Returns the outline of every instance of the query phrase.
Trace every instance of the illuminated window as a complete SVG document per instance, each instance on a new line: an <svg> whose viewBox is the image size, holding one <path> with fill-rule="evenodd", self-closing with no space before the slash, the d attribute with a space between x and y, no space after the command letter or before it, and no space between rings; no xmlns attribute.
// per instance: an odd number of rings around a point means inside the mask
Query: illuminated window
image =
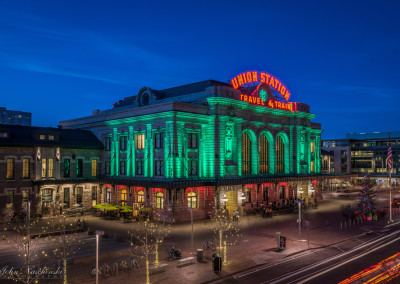
<svg viewBox="0 0 400 284"><path fill-rule="evenodd" d="M105 161L105 174L110 174L111 170L111 165L110 161Z"/></svg>
<svg viewBox="0 0 400 284"><path fill-rule="evenodd" d="M97 159L92 159L91 172L92 177L96 177L97 175Z"/></svg>
<svg viewBox="0 0 400 284"><path fill-rule="evenodd" d="M47 159L43 158L42 157L41 166L41 177L44 178L46 177L47 169Z"/></svg>
<svg viewBox="0 0 400 284"><path fill-rule="evenodd" d="M108 188L106 190L106 202L109 203L111 202L111 190L112 189Z"/></svg>
<svg viewBox="0 0 400 284"><path fill-rule="evenodd" d="M64 203L65 203L67 207L69 207L70 199L70 188L66 187L65 189L64 187Z"/></svg>
<svg viewBox="0 0 400 284"><path fill-rule="evenodd" d="M312 154L315 153L315 142L311 142L310 147L310 151Z"/></svg>
<svg viewBox="0 0 400 284"><path fill-rule="evenodd" d="M82 202L83 192L83 188L81 187L77 187L76 190L76 202L77 204L81 204Z"/></svg>
<svg viewBox="0 0 400 284"><path fill-rule="evenodd" d="M163 205L164 201L163 193L159 192L157 192L156 195L156 209L163 209Z"/></svg>
<svg viewBox="0 0 400 284"><path fill-rule="evenodd" d="M142 160L136 160L136 175L143 175L144 167L144 161Z"/></svg>
<svg viewBox="0 0 400 284"><path fill-rule="evenodd" d="M77 159L76 162L76 176L78 177L82 177L83 175L83 159Z"/></svg>
<svg viewBox="0 0 400 284"><path fill-rule="evenodd" d="M285 199L285 186L281 186L280 189L280 195L279 193L280 199Z"/></svg>
<svg viewBox="0 0 400 284"><path fill-rule="evenodd" d="M121 205L123 206L127 205L127 191L126 189L122 189L121 192Z"/></svg>
<svg viewBox="0 0 400 284"><path fill-rule="evenodd" d="M49 135L48 138L48 140L54 140L55 138L55 136L53 135Z"/></svg>
<svg viewBox="0 0 400 284"><path fill-rule="evenodd" d="M110 151L111 149L111 137L105 137L105 151Z"/></svg>
<svg viewBox="0 0 400 284"><path fill-rule="evenodd" d="M49 178L53 178L54 174L54 159L48 159L49 164L48 167L48 176Z"/></svg>
<svg viewBox="0 0 400 284"><path fill-rule="evenodd" d="M188 163L188 171L190 176L194 176L198 175L198 161L196 160L189 160Z"/></svg>
<svg viewBox="0 0 400 284"><path fill-rule="evenodd" d="M245 174L250 174L251 172L251 141L249 135L246 133L242 133L242 173Z"/></svg>
<svg viewBox="0 0 400 284"><path fill-rule="evenodd" d="M315 171L315 162L313 161L311 161L311 172L314 173Z"/></svg>
<svg viewBox="0 0 400 284"><path fill-rule="evenodd" d="M158 176L163 176L164 174L164 164L163 160L156 160L155 163L155 175Z"/></svg>
<svg viewBox="0 0 400 284"><path fill-rule="evenodd" d="M198 134L196 133L188 133L188 148L191 149L197 149L198 147Z"/></svg>
<svg viewBox="0 0 400 284"><path fill-rule="evenodd" d="M265 135L261 135L259 141L259 172L262 173L267 173L269 172L268 161L268 143L267 139Z"/></svg>
<svg viewBox="0 0 400 284"><path fill-rule="evenodd" d="M70 159L64 159L64 163L63 167L64 177L70 177Z"/></svg>
<svg viewBox="0 0 400 284"><path fill-rule="evenodd" d="M11 158L8 158L7 161L7 173L6 178L10 180L14 179L14 170L15 160Z"/></svg>
<svg viewBox="0 0 400 284"><path fill-rule="evenodd" d="M245 198L246 196L246 201L247 203L251 203L251 190L250 188L246 188L245 192L246 194Z"/></svg>
<svg viewBox="0 0 400 284"><path fill-rule="evenodd" d="M187 196L188 200L188 208L197 208L197 193L195 192L189 192Z"/></svg>
<svg viewBox="0 0 400 284"><path fill-rule="evenodd" d="M162 133L155 133L155 149L162 149L164 146L164 134Z"/></svg>
<svg viewBox="0 0 400 284"><path fill-rule="evenodd" d="M46 135L41 134L40 136L40 140L45 140L46 139Z"/></svg>
<svg viewBox="0 0 400 284"><path fill-rule="evenodd" d="M97 186L92 186L92 207L96 205L97 203Z"/></svg>
<svg viewBox="0 0 400 284"><path fill-rule="evenodd" d="M283 138L280 136L278 136L276 142L276 173L284 173L285 171L284 154L284 145Z"/></svg>
<svg viewBox="0 0 400 284"><path fill-rule="evenodd" d="M122 175L126 175L126 162L125 160L121 160L120 163L120 174Z"/></svg>
<svg viewBox="0 0 400 284"><path fill-rule="evenodd" d="M144 203L144 193L143 191L139 191L137 192L138 198L137 202L140 203Z"/></svg>
<svg viewBox="0 0 400 284"><path fill-rule="evenodd" d="M127 136L120 136L120 150L124 151L127 150Z"/></svg>
<svg viewBox="0 0 400 284"><path fill-rule="evenodd" d="M144 134L140 134L135 136L135 148L136 150L140 150L145 149L145 136Z"/></svg>
<svg viewBox="0 0 400 284"><path fill-rule="evenodd" d="M9 190L7 191L6 206L7 208L11 208L13 207L14 197L14 192L13 190Z"/></svg>
<svg viewBox="0 0 400 284"><path fill-rule="evenodd" d="M25 209L26 208L29 200L29 191L28 189L24 189L22 192L22 205Z"/></svg>
<svg viewBox="0 0 400 284"><path fill-rule="evenodd" d="M29 179L30 175L30 159L28 158L24 158L23 161L23 169L22 178L25 179Z"/></svg>

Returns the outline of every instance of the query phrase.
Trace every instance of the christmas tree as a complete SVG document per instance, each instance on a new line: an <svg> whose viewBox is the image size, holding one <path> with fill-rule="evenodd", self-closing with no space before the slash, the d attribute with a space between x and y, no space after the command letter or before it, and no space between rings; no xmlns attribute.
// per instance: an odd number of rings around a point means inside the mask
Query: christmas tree
<svg viewBox="0 0 400 284"><path fill-rule="evenodd" d="M365 175L364 178L363 184L363 188L360 192L360 201L358 205L360 212L361 215L367 216L371 216L375 212L374 199L374 191L371 186L370 179L368 175Z"/></svg>

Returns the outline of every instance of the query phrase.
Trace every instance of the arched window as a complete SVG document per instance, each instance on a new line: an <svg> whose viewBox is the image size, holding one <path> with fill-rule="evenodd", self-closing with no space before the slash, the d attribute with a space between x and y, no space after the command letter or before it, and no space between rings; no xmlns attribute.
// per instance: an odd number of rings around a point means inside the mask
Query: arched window
<svg viewBox="0 0 400 284"><path fill-rule="evenodd" d="M246 133L242 133L242 173L245 174L250 174L251 172L251 141L249 135Z"/></svg>
<svg viewBox="0 0 400 284"><path fill-rule="evenodd" d="M283 138L279 135L276 140L276 173L284 173L285 171L285 164L284 160L285 154L284 152L285 150Z"/></svg>
<svg viewBox="0 0 400 284"><path fill-rule="evenodd" d="M127 191L126 189L122 189L121 192L121 204L122 206L126 206L127 204Z"/></svg>
<svg viewBox="0 0 400 284"><path fill-rule="evenodd" d="M266 136L265 135L261 135L259 141L259 172L262 173L268 173L269 171L268 162L269 164L268 155L268 141Z"/></svg>
<svg viewBox="0 0 400 284"><path fill-rule="evenodd" d="M112 189L108 188L106 190L106 202L109 203L111 202L111 190Z"/></svg>
<svg viewBox="0 0 400 284"><path fill-rule="evenodd" d="M163 205L164 201L163 193L159 192L157 192L156 195L156 209L163 209Z"/></svg>
<svg viewBox="0 0 400 284"><path fill-rule="evenodd" d="M140 203L144 203L144 193L143 191L139 191L137 192L138 198L137 202Z"/></svg>
<svg viewBox="0 0 400 284"><path fill-rule="evenodd" d="M285 199L285 186L281 186L280 189L280 195L279 193L280 199Z"/></svg>
<svg viewBox="0 0 400 284"><path fill-rule="evenodd" d="M197 208L197 193L195 192L189 192L187 196L188 200L188 208Z"/></svg>

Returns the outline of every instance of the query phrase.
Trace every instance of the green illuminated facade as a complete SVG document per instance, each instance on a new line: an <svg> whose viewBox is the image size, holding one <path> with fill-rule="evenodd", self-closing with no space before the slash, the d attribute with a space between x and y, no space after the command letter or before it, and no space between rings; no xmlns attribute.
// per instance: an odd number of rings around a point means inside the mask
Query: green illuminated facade
<svg viewBox="0 0 400 284"><path fill-rule="evenodd" d="M262 184L274 184L271 190L278 190L278 184L292 180L294 182L309 177L309 184L321 171L320 149L321 129L319 124L311 122L315 115L309 112L309 105L297 103L297 111L288 111L255 105L240 100L240 91L235 89L229 84L210 80L163 90L154 90L146 87L142 88L136 96L128 97L114 105L113 109L102 111L95 111L91 116L60 122L64 128L77 128L90 129L105 145L102 164L103 179L111 181L120 180L128 181L130 185L154 182L149 188L166 188L165 203L174 204L181 189L186 188L193 184L198 188L202 186L212 186L214 205L221 203L218 199L225 190L223 186L232 185L233 180L237 181L236 186L240 186L245 193L244 187L254 181L256 192ZM293 188L291 198L297 197ZM145 194L145 198L151 200L151 196ZM187 195L184 189L183 198ZM208 193L203 198L208 199Z"/></svg>

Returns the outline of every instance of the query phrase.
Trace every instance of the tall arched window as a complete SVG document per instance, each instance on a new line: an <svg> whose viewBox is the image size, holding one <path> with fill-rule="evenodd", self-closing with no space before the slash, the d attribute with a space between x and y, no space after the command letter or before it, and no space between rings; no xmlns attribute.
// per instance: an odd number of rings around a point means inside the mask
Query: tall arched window
<svg viewBox="0 0 400 284"><path fill-rule="evenodd" d="M242 173L245 174L250 174L251 172L251 141L249 135L246 133L242 133Z"/></svg>
<svg viewBox="0 0 400 284"><path fill-rule="evenodd" d="M279 135L276 140L276 173L284 173L285 171L285 164L284 160L285 154L284 152L285 150L283 138Z"/></svg>
<svg viewBox="0 0 400 284"><path fill-rule="evenodd" d="M262 173L267 173L269 172L269 168L268 163L269 163L268 156L268 141L265 135L261 135L259 141L259 172Z"/></svg>
<svg viewBox="0 0 400 284"><path fill-rule="evenodd" d="M121 192L121 204L122 206L126 206L127 204L127 191L126 189L122 189Z"/></svg>
<svg viewBox="0 0 400 284"><path fill-rule="evenodd" d="M156 195L156 209L163 209L163 205L164 201L163 193L159 192L157 192Z"/></svg>
<svg viewBox="0 0 400 284"><path fill-rule="evenodd" d="M189 192L187 196L188 200L188 208L197 208L197 193L195 192Z"/></svg>
<svg viewBox="0 0 400 284"><path fill-rule="evenodd" d="M138 194L138 198L137 202L140 203L144 203L144 192L142 191L138 191L137 194Z"/></svg>

